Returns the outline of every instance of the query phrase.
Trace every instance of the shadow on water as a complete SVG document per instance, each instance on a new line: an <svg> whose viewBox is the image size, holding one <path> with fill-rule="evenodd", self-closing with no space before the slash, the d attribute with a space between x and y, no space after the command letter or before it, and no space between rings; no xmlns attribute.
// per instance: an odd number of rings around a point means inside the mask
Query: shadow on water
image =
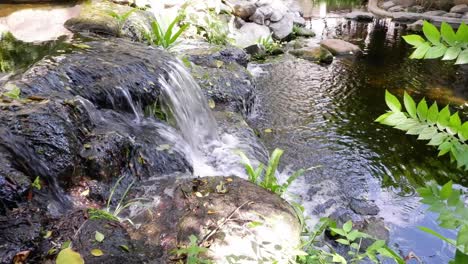
<svg viewBox="0 0 468 264"><path fill-rule="evenodd" d="M273 133L262 133L262 137L270 149L277 147L285 149L284 164L292 164L296 168L304 168L319 165L323 167L312 171L293 187L296 194L300 194L308 212L316 216L319 206L331 207L323 215L331 213L336 207L347 205L352 197L373 199L380 208L380 214L390 226L392 243L406 253L413 251L427 263L445 263L453 254L446 246L436 239L419 231L416 226L424 225L444 233L436 224L434 215L426 213L415 192L416 188L433 179L442 184L451 179L468 187L464 172L456 168L447 157L437 158L437 151L403 132L377 124L373 121L388 109L384 101L385 88L400 96L406 91L418 98L426 97L430 101L437 100L439 105L449 103L466 117L466 101L468 97L468 72L466 67L456 66L449 62L412 60L408 58L411 50L400 38L406 33L404 28L385 20L379 20L369 23L350 22L336 16L326 17L310 19L309 25L318 35L317 40L332 37L342 38L360 45L364 52L363 56L338 58L330 65L318 65L286 56L281 62L249 66L256 74L259 92L258 107L251 121L261 130L272 129Z"/></svg>

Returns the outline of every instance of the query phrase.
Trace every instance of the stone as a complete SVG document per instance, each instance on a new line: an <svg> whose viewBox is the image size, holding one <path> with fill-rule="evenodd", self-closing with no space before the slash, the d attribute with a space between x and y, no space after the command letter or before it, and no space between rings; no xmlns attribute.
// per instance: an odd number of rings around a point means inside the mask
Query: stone
<svg viewBox="0 0 468 264"><path fill-rule="evenodd" d="M307 60L315 62L327 63L331 63L333 60L333 56L330 51L322 47L305 47L307 48L298 49L290 51L290 53L297 57Z"/></svg>
<svg viewBox="0 0 468 264"><path fill-rule="evenodd" d="M389 12L403 12L404 10L405 9L401 6L399 5L395 5L397 6L394 6L388 9Z"/></svg>
<svg viewBox="0 0 468 264"><path fill-rule="evenodd" d="M240 18L244 20L246 20L254 14L257 8L256 5L248 2L240 4L236 4L233 8L233 15Z"/></svg>
<svg viewBox="0 0 468 264"><path fill-rule="evenodd" d="M291 12L292 18L293 16L293 21L294 25L301 26L302 26L302 27L306 25L306 21L305 20L301 14L300 12L296 11L295 12Z"/></svg>
<svg viewBox="0 0 468 264"><path fill-rule="evenodd" d="M311 29L304 27L300 27L298 26L294 28L294 32L295 36L310 37L314 37L315 35L314 31L311 30Z"/></svg>
<svg viewBox="0 0 468 264"><path fill-rule="evenodd" d="M374 15L372 13L368 12L356 11L352 11L354 12L348 13L345 16L346 19L349 19L359 21L371 21L374 19Z"/></svg>
<svg viewBox="0 0 468 264"><path fill-rule="evenodd" d="M264 38L268 38L270 35L270 29L266 26L255 23L254 23L248 22L250 23L245 23L240 29L235 32L234 37L237 46L242 47L246 47L254 44L258 42L259 39Z"/></svg>
<svg viewBox="0 0 468 264"><path fill-rule="evenodd" d="M238 17L235 17L234 20L234 25L236 29L238 29L242 27L244 24L245 26L246 21L245 21L242 19Z"/></svg>
<svg viewBox="0 0 468 264"><path fill-rule="evenodd" d="M255 23L259 25L264 25L265 23L265 18L264 14L257 10L252 16L250 16L248 20Z"/></svg>
<svg viewBox="0 0 468 264"><path fill-rule="evenodd" d="M412 23L407 26L408 30L410 30L416 32L421 32L422 30L424 20L417 20L416 22Z"/></svg>
<svg viewBox="0 0 468 264"><path fill-rule="evenodd" d="M289 9L288 8L282 1L275 1L271 4L272 12L269 18L271 21L272 22L277 22L279 21L285 16Z"/></svg>
<svg viewBox="0 0 468 264"><path fill-rule="evenodd" d="M458 18L464 17L463 16L463 14L457 13L453 13L449 12L451 13L447 13L441 16L445 17Z"/></svg>
<svg viewBox="0 0 468 264"><path fill-rule="evenodd" d="M416 6L411 6L407 8L407 11L410 12L419 13L423 13L425 9L424 7L419 5L414 5Z"/></svg>
<svg viewBox="0 0 468 264"><path fill-rule="evenodd" d="M423 15L432 16L441 16L447 13L446 11L440 10L436 10L434 11L428 11L423 13Z"/></svg>
<svg viewBox="0 0 468 264"><path fill-rule="evenodd" d="M465 14L463 13L468 12L468 5L466 4L460 4L455 6L450 9L450 13L454 13Z"/></svg>
<svg viewBox="0 0 468 264"><path fill-rule="evenodd" d="M416 2L416 0L393 0L395 4L400 6L404 8L411 7L409 6L414 6Z"/></svg>
<svg viewBox="0 0 468 264"><path fill-rule="evenodd" d="M377 215L380 211L376 204L371 201L364 200L360 199L352 198L349 205L352 210L356 213L362 215Z"/></svg>
<svg viewBox="0 0 468 264"><path fill-rule="evenodd" d="M387 10L392 7L396 5L393 1L388 1L384 2L381 6L383 9Z"/></svg>
<svg viewBox="0 0 468 264"><path fill-rule="evenodd" d="M343 55L356 54L361 52L361 50L358 46L340 39L325 39L327 40L323 40L320 44L327 49L334 55Z"/></svg>
<svg viewBox="0 0 468 264"><path fill-rule="evenodd" d="M264 46L259 44L254 44L245 48L244 49L247 53L248 54L255 57L261 57L266 56L266 50Z"/></svg>
<svg viewBox="0 0 468 264"><path fill-rule="evenodd" d="M269 24L271 25L269 26L273 33L273 37L276 39L281 40L285 38L291 34L293 30L293 18L291 14L287 13L280 21L273 23Z"/></svg>

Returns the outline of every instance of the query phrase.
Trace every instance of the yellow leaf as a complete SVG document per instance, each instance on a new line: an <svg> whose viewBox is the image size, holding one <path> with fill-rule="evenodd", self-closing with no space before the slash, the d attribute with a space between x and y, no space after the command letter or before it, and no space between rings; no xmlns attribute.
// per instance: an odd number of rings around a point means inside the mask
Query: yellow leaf
<svg viewBox="0 0 468 264"><path fill-rule="evenodd" d="M58 255L56 260L56 264L84 264L84 261L80 254L74 251L70 248L66 248L62 250L61 250Z"/></svg>
<svg viewBox="0 0 468 264"><path fill-rule="evenodd" d="M200 198L204 197L203 196L200 192L195 192L195 195Z"/></svg>
<svg viewBox="0 0 468 264"><path fill-rule="evenodd" d="M232 182L234 180L231 178L227 178L226 181L228 182Z"/></svg>
<svg viewBox="0 0 468 264"><path fill-rule="evenodd" d="M45 235L42 237L46 239L51 237L52 233L52 231L47 231Z"/></svg>
<svg viewBox="0 0 468 264"><path fill-rule="evenodd" d="M264 132L267 133L272 133L272 129L268 128L269 129L265 129Z"/></svg>
<svg viewBox="0 0 468 264"><path fill-rule="evenodd" d="M217 106L216 105L213 99L209 99L208 102L209 107L212 109L213 109Z"/></svg>
<svg viewBox="0 0 468 264"><path fill-rule="evenodd" d="M208 210L207 213L207 214L211 215L209 214L216 214L216 211L212 210Z"/></svg>
<svg viewBox="0 0 468 264"><path fill-rule="evenodd" d="M103 251L99 249L92 249L91 252L92 255L96 257L98 257L104 255Z"/></svg>
<svg viewBox="0 0 468 264"><path fill-rule="evenodd" d="M89 195L89 189L85 190L84 191L80 193L80 197L81 196L85 197Z"/></svg>
<svg viewBox="0 0 468 264"><path fill-rule="evenodd" d="M215 63L217 67L218 68L222 67L224 64L224 62L219 60L216 60Z"/></svg>

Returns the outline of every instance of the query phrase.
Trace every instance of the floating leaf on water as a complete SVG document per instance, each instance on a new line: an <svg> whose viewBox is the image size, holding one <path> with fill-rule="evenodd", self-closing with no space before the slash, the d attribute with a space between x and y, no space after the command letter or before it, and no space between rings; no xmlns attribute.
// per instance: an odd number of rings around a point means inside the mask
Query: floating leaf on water
<svg viewBox="0 0 468 264"><path fill-rule="evenodd" d="M268 128L263 131L266 133L271 133L274 131L270 128Z"/></svg>
<svg viewBox="0 0 468 264"><path fill-rule="evenodd" d="M80 197L81 196L85 197L89 195L89 189L85 190L84 191L80 193Z"/></svg>
<svg viewBox="0 0 468 264"><path fill-rule="evenodd" d="M61 250L58 255L56 260L56 264L84 264L84 261L80 254L74 251L70 248L66 248L62 250Z"/></svg>
<svg viewBox="0 0 468 264"><path fill-rule="evenodd" d="M130 251L127 245L120 245L119 247L123 250L127 252L131 252Z"/></svg>
<svg viewBox="0 0 468 264"><path fill-rule="evenodd" d="M105 237L104 234L103 234L98 231L96 231L95 235L95 239L97 242L101 242L103 241Z"/></svg>
<svg viewBox="0 0 468 264"><path fill-rule="evenodd" d="M91 252L92 255L96 257L98 257L104 255L103 251L99 249L92 249Z"/></svg>
<svg viewBox="0 0 468 264"><path fill-rule="evenodd" d="M217 106L216 105L213 99L209 99L208 102L208 106L209 104L210 109L213 109Z"/></svg>
<svg viewBox="0 0 468 264"><path fill-rule="evenodd" d="M46 231L45 235L42 237L46 239L51 237L52 233L52 231L48 230L50 231Z"/></svg>

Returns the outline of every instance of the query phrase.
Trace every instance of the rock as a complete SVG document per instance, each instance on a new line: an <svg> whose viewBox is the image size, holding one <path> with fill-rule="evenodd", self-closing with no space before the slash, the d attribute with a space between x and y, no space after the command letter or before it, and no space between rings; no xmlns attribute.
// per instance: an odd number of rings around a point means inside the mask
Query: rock
<svg viewBox="0 0 468 264"><path fill-rule="evenodd" d="M237 31L234 38L236 42L236 45L243 48L257 43L261 38L268 38L270 35L270 30L267 26L256 24L258 23L246 23Z"/></svg>
<svg viewBox="0 0 468 264"><path fill-rule="evenodd" d="M450 13L454 13L465 14L463 13L468 12L468 5L466 4L462 4L454 6L450 9Z"/></svg>
<svg viewBox="0 0 468 264"><path fill-rule="evenodd" d="M416 0L393 0L393 2L397 5L402 6L400 7L406 8L412 6L414 6L416 2Z"/></svg>
<svg viewBox="0 0 468 264"><path fill-rule="evenodd" d="M138 9L131 14L124 24L119 24L116 19L109 14L109 10L112 10L120 14L123 14L133 9L128 6L119 5L108 1L92 1L91 4L83 5L82 10L79 16L72 18L65 22L65 27L72 32L90 32L107 36L120 36L127 37L135 41L144 41L142 30L151 30L151 23L155 18L153 14L147 11L143 11Z"/></svg>
<svg viewBox="0 0 468 264"><path fill-rule="evenodd" d="M364 200L353 198L352 198L349 207L356 213L362 215L377 215L380 211L378 207L371 201Z"/></svg>
<svg viewBox="0 0 468 264"><path fill-rule="evenodd" d="M303 27L298 27L298 26L294 28L294 32L295 36L310 37L314 37L315 35L315 34L311 29Z"/></svg>
<svg viewBox="0 0 468 264"><path fill-rule="evenodd" d="M423 20L419 20L411 24L409 24L407 28L412 31L417 32L421 32L422 30L424 20L423 22Z"/></svg>
<svg viewBox="0 0 468 264"><path fill-rule="evenodd" d="M446 11L440 10L436 10L434 11L428 11L423 13L423 15L432 16L441 16L447 13Z"/></svg>
<svg viewBox="0 0 468 264"><path fill-rule="evenodd" d="M264 14L257 10L253 15L249 17L249 21L253 22L259 25L264 25L265 23L265 18Z"/></svg>
<svg viewBox="0 0 468 264"><path fill-rule="evenodd" d="M425 10L426 9L422 6L418 5L414 6L411 6L407 8L407 11L410 12L419 13L423 13Z"/></svg>
<svg viewBox="0 0 468 264"><path fill-rule="evenodd" d="M325 39L327 40L323 40L320 44L327 49L334 55L338 55L355 54L361 52L361 49L357 46L351 43L338 39Z"/></svg>
<svg viewBox="0 0 468 264"><path fill-rule="evenodd" d="M189 236L194 235L199 238L205 238L221 220L223 224L209 238L210 249L207 255L215 263L224 263L226 256L240 256L252 259L253 263L260 261L260 255L264 261L273 259L281 263L286 263L291 256L293 248L298 245L302 228L294 211L290 205L277 195L243 179L236 177L229 177L229 179L222 177L209 177L196 180L183 180L177 184L171 197L163 197L160 206L164 206L165 210L158 210L162 213L156 217L152 223L141 225L139 232L148 236L148 241L155 237L163 237L174 247L178 244L187 244ZM257 227L245 229L245 225L254 222L258 222ZM146 230L160 230L159 234L149 234ZM236 221L222 221L234 217ZM198 208L192 211L188 208ZM153 228L155 223L158 228Z"/></svg>
<svg viewBox="0 0 468 264"><path fill-rule="evenodd" d="M464 14L462 18L468 18L468 12Z"/></svg>
<svg viewBox="0 0 468 264"><path fill-rule="evenodd" d="M291 14L287 13L280 21L273 23L269 24L271 25L269 26L273 33L273 37L276 39L280 40L285 38L291 34L293 30L293 18Z"/></svg>
<svg viewBox="0 0 468 264"><path fill-rule="evenodd" d="M384 2L381 6L383 9L387 10L392 7L396 5L393 1L388 1Z"/></svg>
<svg viewBox="0 0 468 264"><path fill-rule="evenodd" d="M404 10L405 9L401 6L397 5L398 6L394 6L388 9L389 12L403 12Z"/></svg>
<svg viewBox="0 0 468 264"><path fill-rule="evenodd" d="M246 20L254 14L257 8L254 4L247 2L243 2L235 5L234 4L233 11L233 15L240 18L244 20Z"/></svg>
<svg viewBox="0 0 468 264"><path fill-rule="evenodd" d="M293 19L293 20L294 25L301 26L299 27L304 27L306 25L306 21L305 20L301 14L301 13L297 11L295 12L291 12Z"/></svg>
<svg viewBox="0 0 468 264"><path fill-rule="evenodd" d="M266 56L266 50L264 46L259 44L254 44L250 46L249 46L244 49L247 53L248 54L255 57L261 57Z"/></svg>
<svg viewBox="0 0 468 264"><path fill-rule="evenodd" d="M461 18L463 15L464 14L457 13L447 13L441 16L446 17L457 18Z"/></svg>
<svg viewBox="0 0 468 264"><path fill-rule="evenodd" d="M394 21L403 22L413 22L424 18L421 17L424 15L416 13L400 12L395 12L397 13L393 13L393 19Z"/></svg>
<svg viewBox="0 0 468 264"><path fill-rule="evenodd" d="M242 19L238 17L235 17L234 20L234 25L236 29L240 29L242 26L246 24L246 22Z"/></svg>
<svg viewBox="0 0 468 264"><path fill-rule="evenodd" d="M288 8L282 1L274 1L271 5L272 10L273 10L270 17L269 18L271 22L277 22L279 21L285 16L289 9Z"/></svg>
<svg viewBox="0 0 468 264"><path fill-rule="evenodd" d="M296 49L289 52L297 57L307 60L315 62L330 63L333 61L333 55L326 49L322 47L313 47L311 48Z"/></svg>
<svg viewBox="0 0 468 264"><path fill-rule="evenodd" d="M345 16L345 18L353 20L362 21L371 21L374 19L374 15L372 13L359 11L354 11L350 13L347 13Z"/></svg>

